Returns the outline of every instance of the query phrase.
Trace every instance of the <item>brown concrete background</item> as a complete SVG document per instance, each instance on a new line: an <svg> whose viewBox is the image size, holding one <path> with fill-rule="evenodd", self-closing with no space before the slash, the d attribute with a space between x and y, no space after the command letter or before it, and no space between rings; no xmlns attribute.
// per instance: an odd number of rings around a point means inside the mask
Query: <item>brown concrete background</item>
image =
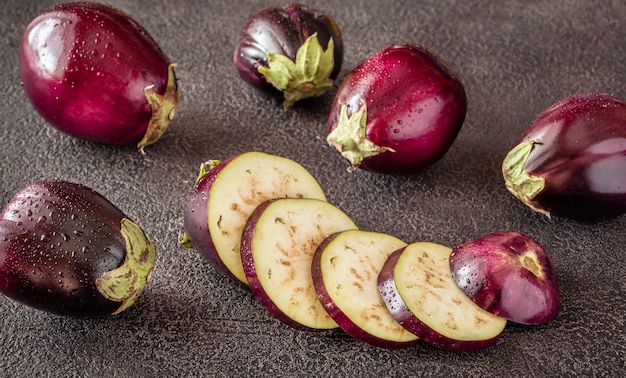
<svg viewBox="0 0 626 378"><path fill-rule="evenodd" d="M386 45L399 42L419 43L435 51L456 71L464 83L470 103L465 124L452 149L440 162L418 175L395 177L364 172L346 173L346 164L325 142L325 122L334 91L285 112L278 102L242 84L230 59L246 17L265 5L283 5L279 2L200 0L109 1L142 22L178 67L182 98L177 117L162 139L143 155L132 149L80 141L51 129L31 108L19 84L17 48L25 25L40 11L55 1L5 1L0 16L0 80L4 94L0 100L0 197L4 205L14 193L34 180L53 178L81 182L101 192L142 226L157 245L159 256L153 279L136 306L114 318L78 320L44 314L0 297L0 377L123 377L240 376L298 377L501 376L624 376L626 344L625 217L590 224L546 217L531 212L505 190L499 167L510 145L537 113L559 99L579 92L604 91L626 98L626 53L624 41L626 6L620 0L539 2L467 0L325 1L311 0L307 4L325 10L335 18L344 36L345 58L340 80L365 57ZM176 244L186 198L203 160L222 159L251 149L290 157L307 167L325 189L330 200L352 216L361 228L390 233L407 241L426 240L453 246L492 231L511 230L526 233L541 242L552 256L562 293L562 309L557 319L545 326L529 327L510 324L495 347L477 353L452 353L425 346L393 351L370 347L337 331L318 333L296 331L271 318L248 290L215 273L198 255Z"/></svg>

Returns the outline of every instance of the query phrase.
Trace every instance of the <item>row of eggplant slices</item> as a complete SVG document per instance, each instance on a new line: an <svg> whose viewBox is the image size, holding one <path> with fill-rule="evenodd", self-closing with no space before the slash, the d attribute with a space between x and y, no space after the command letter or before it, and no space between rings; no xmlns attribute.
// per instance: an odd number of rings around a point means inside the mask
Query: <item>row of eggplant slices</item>
<svg viewBox="0 0 626 378"><path fill-rule="evenodd" d="M391 235L359 229L350 217L337 207L329 203L319 183L303 166L287 158L260 152L246 152L222 161L209 161L202 165L188 202L180 241L185 247L196 250L218 271L248 286L269 313L289 326L303 330L327 330L341 328L352 337L374 346L393 349L414 346L420 340L439 348L456 351L470 351L488 348L497 342L508 320L525 324L543 324L555 318L559 309L558 286L550 259L541 245L529 237L515 232L499 232L483 236L452 249L443 245L427 242L407 243Z"/></svg>

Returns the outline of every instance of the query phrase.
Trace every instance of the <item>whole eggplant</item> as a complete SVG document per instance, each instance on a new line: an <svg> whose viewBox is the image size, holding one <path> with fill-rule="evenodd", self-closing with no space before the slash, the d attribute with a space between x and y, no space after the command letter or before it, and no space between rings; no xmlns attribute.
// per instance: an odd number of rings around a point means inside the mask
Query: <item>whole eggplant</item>
<svg viewBox="0 0 626 378"><path fill-rule="evenodd" d="M434 164L448 151L460 130L466 115L467 101L463 85L454 72L433 52L422 46L411 44L399 44L386 47L373 54L347 75L339 88L332 104L328 120L328 143L333 146L351 163L351 172L359 168L384 173L414 173Z"/></svg>
<svg viewBox="0 0 626 378"><path fill-rule="evenodd" d="M19 52L19 68L24 90L33 106L45 120L58 129L75 137L103 143L123 145L136 145L141 149L159 139L174 116L179 97L179 92L172 64L146 30L130 16L111 6L90 2L71 2L53 6L36 16L27 26L22 39Z"/></svg>
<svg viewBox="0 0 626 378"><path fill-rule="evenodd" d="M288 107L302 99L321 95L331 87L341 68L343 59L343 42L340 30L331 16L319 10L297 3L290 3L280 7L268 7L260 10L250 16L242 31L241 37L234 51L234 63L242 79L247 83L260 90L274 94L283 94L284 98L283 106Z"/></svg>
<svg viewBox="0 0 626 378"><path fill-rule="evenodd" d="M44 180L29 185L13 196L2 212L0 220L0 292L6 296L31 307L56 314L77 317L103 316L118 313L126 309L134 303L151 277L156 258L156 248L139 226L132 221L120 210L103 196L84 185L57 180Z"/></svg>
<svg viewBox="0 0 626 378"><path fill-rule="evenodd" d="M582 93L565 98L552 105L538 115L516 142L503 161L502 170L507 189L529 207L548 216L558 216L576 219L593 219L614 217L626 212L626 100L605 93Z"/></svg>

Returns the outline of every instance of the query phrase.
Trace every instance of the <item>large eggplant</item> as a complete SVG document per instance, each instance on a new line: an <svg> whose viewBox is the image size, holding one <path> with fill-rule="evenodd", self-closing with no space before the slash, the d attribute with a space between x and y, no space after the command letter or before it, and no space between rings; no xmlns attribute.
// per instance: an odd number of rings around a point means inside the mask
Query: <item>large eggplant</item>
<svg viewBox="0 0 626 378"><path fill-rule="evenodd" d="M141 149L158 140L165 131L174 116L179 97L179 92L172 65L154 40L140 24L122 11L107 5L90 2L71 2L54 6L38 14L27 26L22 39L19 54L19 67L24 89L33 106L43 118L56 128L68 134L79 138L103 143L123 145L136 145Z"/></svg>
<svg viewBox="0 0 626 378"><path fill-rule="evenodd" d="M565 98L546 109L532 122L504 159L502 169L507 189L529 207L544 214L579 219L592 219L614 217L626 212L626 100L604 93L584 93Z"/></svg>
<svg viewBox="0 0 626 378"><path fill-rule="evenodd" d="M56 180L46 180L34 183L24 188L12 198L2 212L0 218L0 293L26 305L55 314L77 317L102 316L119 313L132 306L150 279L156 259L155 246L138 225L125 216L123 212L100 194L84 185Z"/></svg>

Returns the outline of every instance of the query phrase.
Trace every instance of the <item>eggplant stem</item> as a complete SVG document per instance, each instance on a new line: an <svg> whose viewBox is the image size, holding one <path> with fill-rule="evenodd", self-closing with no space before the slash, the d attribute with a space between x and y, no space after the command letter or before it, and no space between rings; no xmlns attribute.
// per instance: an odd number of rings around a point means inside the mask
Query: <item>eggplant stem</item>
<svg viewBox="0 0 626 378"><path fill-rule="evenodd" d="M297 51L295 61L281 54L267 53L268 63L267 67L259 65L258 72L272 85L284 94L283 105L285 109L291 106L297 101L307 98L319 96L328 90L333 84L334 80L330 76L334 68L334 40L330 38L325 51L320 44L316 33L307 38Z"/></svg>
<svg viewBox="0 0 626 378"><path fill-rule="evenodd" d="M125 260L118 268L104 273L96 279L96 286L101 294L109 300L122 303L112 315L120 313L135 303L140 294L151 278L156 259L156 249L154 245L144 233L138 225L125 217L121 222L121 232L126 244L126 255Z"/></svg>
<svg viewBox="0 0 626 378"><path fill-rule="evenodd" d="M536 254L532 251L528 251L523 254L519 257L519 261L521 262L522 266L532 273L535 276L539 278L544 278L544 273L540 263L539 262Z"/></svg>
<svg viewBox="0 0 626 378"><path fill-rule="evenodd" d="M157 141L164 133L175 116L178 103L180 96L180 92L174 70L177 64L173 63L168 66L168 76L167 85L165 91L162 95L154 90L155 84L145 87L144 92L146 99L150 105L152 110L152 116L148 124L147 130L142 139L137 146L142 154L145 154L144 148L149 145Z"/></svg>
<svg viewBox="0 0 626 378"><path fill-rule="evenodd" d="M532 139L521 142L510 151L505 158L502 165L502 173L505 180L505 186L513 195L535 211L542 213L550 217L550 213L544 209L541 209L533 205L533 199L545 188L545 179L541 177L530 174L524 169L526 163L537 141Z"/></svg>
<svg viewBox="0 0 626 378"><path fill-rule="evenodd" d="M349 172L354 172L365 158L387 152L395 152L393 148L377 145L366 137L367 125L367 107L365 101L361 100L359 110L348 116L348 107L346 103L341 104L341 108L338 122L336 127L327 137L327 142L341 153L341 155L349 161L351 165L348 169Z"/></svg>
<svg viewBox="0 0 626 378"><path fill-rule="evenodd" d="M180 231L178 237L178 243L184 247L188 249L194 249L192 241L188 234L184 231Z"/></svg>
<svg viewBox="0 0 626 378"><path fill-rule="evenodd" d="M197 177L197 181L201 179L203 177L210 171L220 164L223 161L219 160L208 160L200 165L199 173Z"/></svg>

